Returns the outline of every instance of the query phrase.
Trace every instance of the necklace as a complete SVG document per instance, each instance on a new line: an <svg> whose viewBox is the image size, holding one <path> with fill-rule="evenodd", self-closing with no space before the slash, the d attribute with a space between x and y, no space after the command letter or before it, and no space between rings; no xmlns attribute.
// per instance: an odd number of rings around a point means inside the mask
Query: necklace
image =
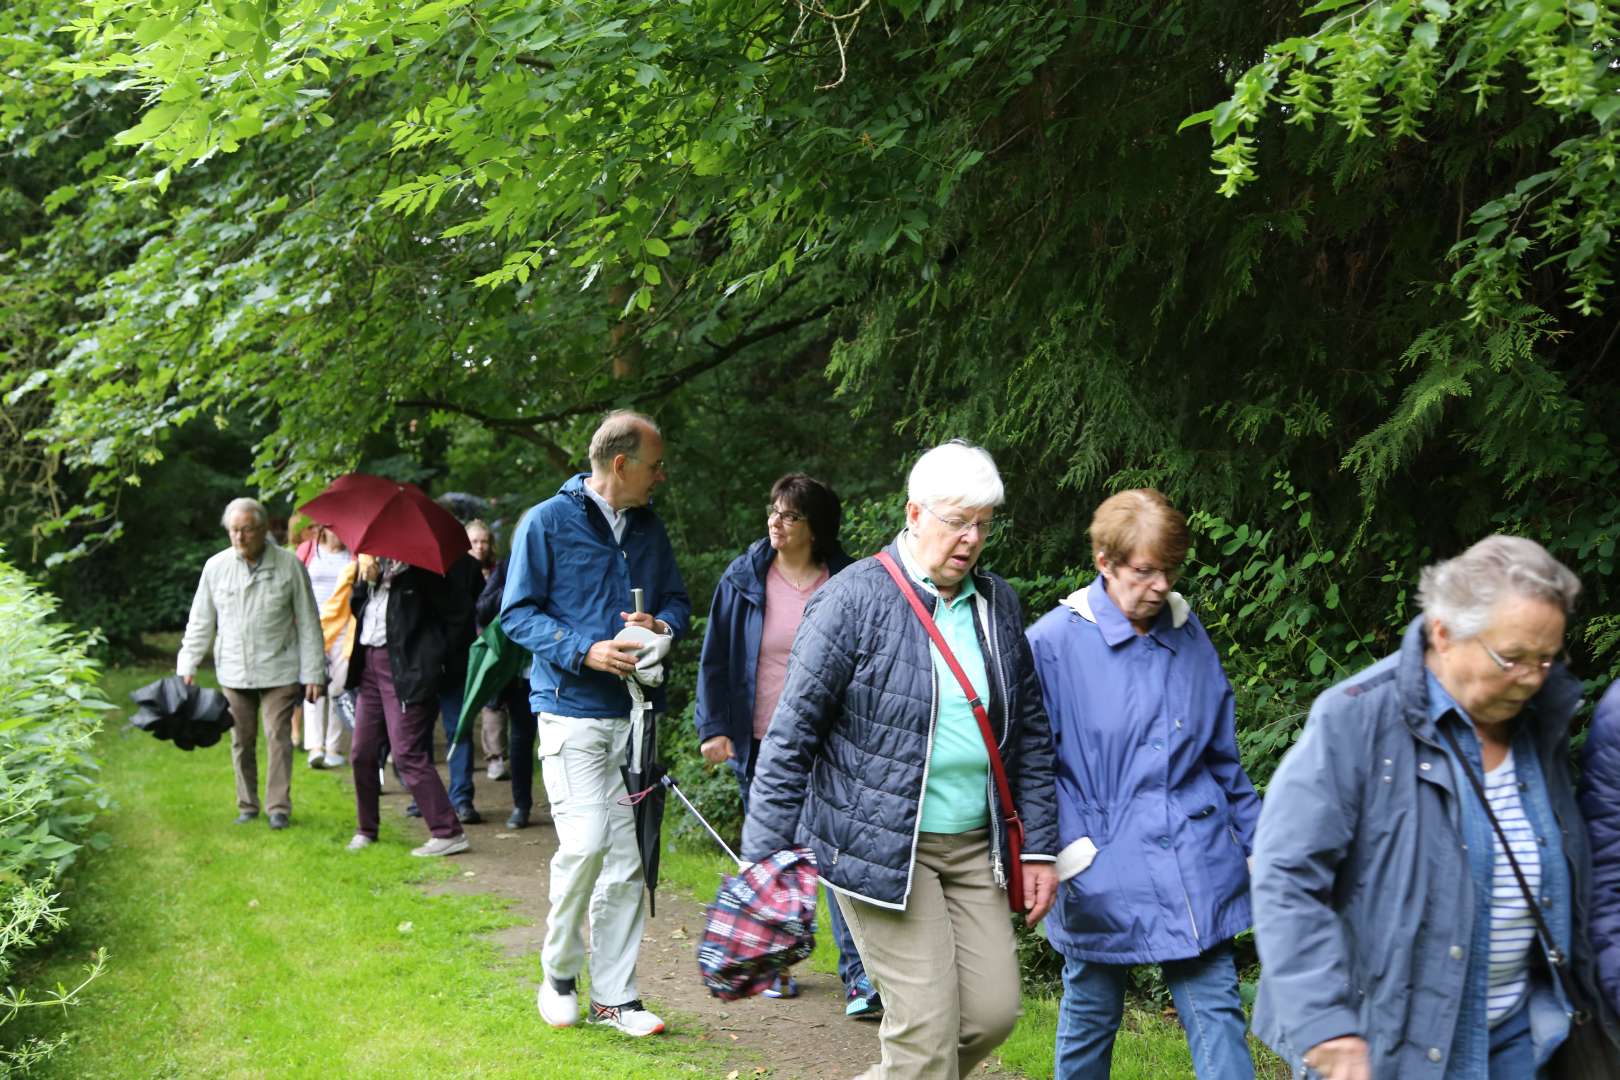
<svg viewBox="0 0 1620 1080"><path fill-rule="evenodd" d="M778 572L792 587L801 592L811 585L821 576L822 568L818 565L812 563L809 575L801 580L797 580L789 573L784 565L778 560L776 566Z"/></svg>

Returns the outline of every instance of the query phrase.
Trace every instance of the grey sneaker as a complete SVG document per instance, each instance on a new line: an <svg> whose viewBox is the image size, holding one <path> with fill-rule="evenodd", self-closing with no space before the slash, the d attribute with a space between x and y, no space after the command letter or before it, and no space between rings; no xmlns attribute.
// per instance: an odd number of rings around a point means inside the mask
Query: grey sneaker
<svg viewBox="0 0 1620 1080"><path fill-rule="evenodd" d="M351 852L358 852L376 843L376 840L370 837L356 833L347 844L346 849Z"/></svg>
<svg viewBox="0 0 1620 1080"><path fill-rule="evenodd" d="M412 850L411 855L421 857L436 857L457 854L469 850L470 845L465 833L449 837L433 837L424 844Z"/></svg>
<svg viewBox="0 0 1620 1080"><path fill-rule="evenodd" d="M345 757L340 754L325 754L323 757L323 767L327 769L335 769L343 767L346 763Z"/></svg>
<svg viewBox="0 0 1620 1080"><path fill-rule="evenodd" d="M661 1018L647 1010L638 998L616 1006L606 1006L591 1000L586 1019L589 1024L607 1026L633 1037L643 1037L663 1032L666 1028Z"/></svg>

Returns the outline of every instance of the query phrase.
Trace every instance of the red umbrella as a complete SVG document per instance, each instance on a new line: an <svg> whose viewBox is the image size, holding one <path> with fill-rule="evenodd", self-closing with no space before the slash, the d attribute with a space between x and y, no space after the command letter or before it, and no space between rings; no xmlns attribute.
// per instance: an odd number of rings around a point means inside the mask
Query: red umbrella
<svg viewBox="0 0 1620 1080"><path fill-rule="evenodd" d="M367 474L354 473L339 477L325 491L299 508L301 513L332 529L351 551L396 559L444 575L451 564L470 549L464 526L451 513L433 501L417 486Z"/></svg>

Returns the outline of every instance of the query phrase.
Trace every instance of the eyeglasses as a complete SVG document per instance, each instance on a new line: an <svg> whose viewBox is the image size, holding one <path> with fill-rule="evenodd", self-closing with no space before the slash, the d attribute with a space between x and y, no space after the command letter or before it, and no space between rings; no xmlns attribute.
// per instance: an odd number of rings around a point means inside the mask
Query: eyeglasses
<svg viewBox="0 0 1620 1080"><path fill-rule="evenodd" d="M254 535L265 531L265 526L261 525L252 525L250 526L237 528L229 527L226 530L229 535L234 536Z"/></svg>
<svg viewBox="0 0 1620 1080"><path fill-rule="evenodd" d="M1503 674L1516 678L1529 674L1538 673L1543 676L1549 674L1557 658L1540 661L1530 661L1519 659L1508 659L1499 654L1481 639L1476 637L1475 640L1500 670Z"/></svg>
<svg viewBox="0 0 1620 1080"><path fill-rule="evenodd" d="M977 529L980 537L987 543L1005 533L1008 523L1005 519L975 520L953 517L946 517L939 514L924 504L923 509L959 537L966 535L971 529Z"/></svg>
<svg viewBox="0 0 1620 1080"><path fill-rule="evenodd" d="M649 465L650 470L656 474L662 474L666 472L666 463L665 459L661 458ZM631 459L642 463L642 459L632 456Z"/></svg>
<svg viewBox="0 0 1620 1080"><path fill-rule="evenodd" d="M767 523L780 520L782 524L791 527L805 520L806 516L795 511L782 509L773 506L767 507L766 514Z"/></svg>
<svg viewBox="0 0 1620 1080"><path fill-rule="evenodd" d="M1163 568L1122 563L1120 566L1129 571L1135 581L1141 584L1151 583L1155 578L1162 576L1168 585L1174 585L1182 575L1182 567Z"/></svg>

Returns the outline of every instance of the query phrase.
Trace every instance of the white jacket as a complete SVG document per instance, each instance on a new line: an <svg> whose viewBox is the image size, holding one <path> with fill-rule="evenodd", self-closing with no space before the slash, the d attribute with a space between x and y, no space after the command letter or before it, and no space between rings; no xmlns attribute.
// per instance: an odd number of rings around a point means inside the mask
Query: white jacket
<svg viewBox="0 0 1620 1080"><path fill-rule="evenodd" d="M292 552L272 544L265 547L255 571L230 547L211 557L205 565L191 608L177 663L180 676L193 676L212 644L217 679L222 686L237 689L259 689L296 684L324 684L327 679L321 626L307 570Z"/></svg>

